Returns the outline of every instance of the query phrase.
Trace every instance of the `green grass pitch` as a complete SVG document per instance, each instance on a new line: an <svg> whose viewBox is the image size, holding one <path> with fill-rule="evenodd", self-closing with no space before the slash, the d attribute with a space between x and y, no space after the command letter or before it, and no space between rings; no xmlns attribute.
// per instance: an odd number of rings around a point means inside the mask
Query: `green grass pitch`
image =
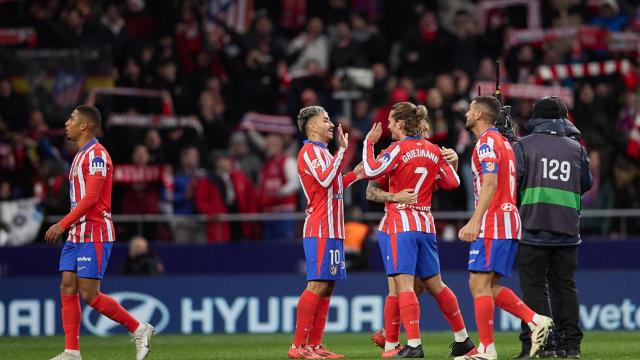
<svg viewBox="0 0 640 360"><path fill-rule="evenodd" d="M160 334L152 339L152 353L146 358L150 360L231 359L287 359L286 351L291 339L291 334L259 335L201 335L181 336ZM619 359L640 360L640 332L591 332L585 333L582 349L584 360L606 359ZM0 359L13 360L49 359L62 350L64 339L60 336L54 337L0 337ZM84 335L81 339L83 360L118 359L134 359L134 346L125 336L99 337ZM327 334L324 340L331 350L345 354L347 359L380 359L380 351L370 340L370 334ZM424 333L422 338L425 349L425 359L448 359L449 345L451 341L451 333L439 332L437 333ZM520 351L517 333L496 333L496 343L500 359L510 359ZM472 338L477 340L477 335L473 333Z"/></svg>

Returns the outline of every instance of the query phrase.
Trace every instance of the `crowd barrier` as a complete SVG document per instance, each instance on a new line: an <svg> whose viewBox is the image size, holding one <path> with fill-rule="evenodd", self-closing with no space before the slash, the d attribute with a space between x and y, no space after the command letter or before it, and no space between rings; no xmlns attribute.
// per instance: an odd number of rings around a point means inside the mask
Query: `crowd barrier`
<svg viewBox="0 0 640 360"><path fill-rule="evenodd" d="M153 324L159 333L198 334L229 333L291 333L294 328L296 302L306 282L303 275L290 275L257 274L253 275L209 275L142 277L109 276L105 278L101 290L117 299L139 319ZM581 303L580 308L581 325L584 330L640 330L640 273L636 270L581 270L576 274ZM0 336L47 336L61 334L58 276L0 278ZM370 332L382 327L384 301L386 293L386 280L383 272L351 273L348 279L338 284L331 302L327 332ZM444 271L443 279L457 295L468 329L475 329L472 300L468 288L468 274L464 271ZM101 336L124 332L121 326L98 314L87 305L83 305L82 332ZM425 294L421 298L421 327L427 331L443 331L449 329L434 300ZM502 311L496 311L495 327L499 331L519 330L520 322ZM504 279L504 283L517 290L517 276Z"/></svg>

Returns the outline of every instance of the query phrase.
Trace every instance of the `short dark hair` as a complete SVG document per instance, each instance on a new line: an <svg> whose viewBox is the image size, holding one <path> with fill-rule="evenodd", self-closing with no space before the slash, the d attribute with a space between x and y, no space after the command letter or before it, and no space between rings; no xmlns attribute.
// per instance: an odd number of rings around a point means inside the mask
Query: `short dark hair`
<svg viewBox="0 0 640 360"><path fill-rule="evenodd" d="M96 107L88 105L79 105L74 109L82 116L86 119L93 123L95 127L95 129L99 129L101 126L101 113Z"/></svg>
<svg viewBox="0 0 640 360"><path fill-rule="evenodd" d="M479 96L472 101L484 108L483 114L486 115L486 119L490 121L491 124L495 124L498 119L501 109L501 105L497 98L493 96Z"/></svg>
<svg viewBox="0 0 640 360"><path fill-rule="evenodd" d="M559 97L555 96L548 96L550 97L545 97L539 100L533 105L532 112L532 118L551 119L564 119L568 117L568 109L566 105Z"/></svg>
<svg viewBox="0 0 640 360"><path fill-rule="evenodd" d="M305 137L307 136L306 131L306 126L309 120L317 115L322 113L326 113L326 111L323 107L314 105L305 107L300 110L298 115L297 120L298 127L300 131Z"/></svg>

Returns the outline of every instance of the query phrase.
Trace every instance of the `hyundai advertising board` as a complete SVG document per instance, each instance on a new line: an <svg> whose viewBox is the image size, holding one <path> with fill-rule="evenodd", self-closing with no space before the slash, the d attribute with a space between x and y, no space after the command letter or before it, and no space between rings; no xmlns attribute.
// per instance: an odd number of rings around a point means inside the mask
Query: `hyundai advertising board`
<svg viewBox="0 0 640 360"><path fill-rule="evenodd" d="M158 332L190 334L229 333L259 333L292 332L295 324L295 309L299 295L306 283L301 275L207 276L106 277L101 290L117 299L139 319L153 324ZM577 276L581 304L580 308L581 324L584 330L640 330L640 273L636 271L617 271L580 271ZM0 336L30 335L34 336L62 334L57 277L41 278L0 278ZM347 280L338 284L332 302L326 331L339 332L368 332L382 327L384 301L386 294L386 281L383 274L352 273ZM467 285L469 275L465 272L444 272L444 279L457 295L468 328L475 329L472 301ZM100 315L89 306L83 305L82 331L100 336L125 332L116 323ZM424 330L447 330L448 326L440 313L434 300L425 293L420 300L422 305L421 320ZM496 317L496 330L519 330L519 321L499 310ZM505 279L504 283L517 290L517 277Z"/></svg>

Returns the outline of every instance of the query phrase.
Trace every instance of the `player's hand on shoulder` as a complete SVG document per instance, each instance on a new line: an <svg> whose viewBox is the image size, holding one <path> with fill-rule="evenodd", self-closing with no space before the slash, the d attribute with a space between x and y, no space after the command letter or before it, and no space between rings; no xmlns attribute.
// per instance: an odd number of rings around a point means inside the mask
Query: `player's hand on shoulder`
<svg viewBox="0 0 640 360"><path fill-rule="evenodd" d="M338 126L338 131L337 142L338 146L342 148L347 149L348 145L348 140L349 134L344 132L340 123Z"/></svg>
<svg viewBox="0 0 640 360"><path fill-rule="evenodd" d="M57 239L64 231L61 226L57 223L53 225L46 231L45 235L45 239L48 243L53 244L54 244Z"/></svg>
<svg viewBox="0 0 640 360"><path fill-rule="evenodd" d="M378 142L382 134L382 128L381 123L377 122L372 126L372 128L367 135L366 139L373 143L374 144Z"/></svg>
<svg viewBox="0 0 640 360"><path fill-rule="evenodd" d="M452 165L457 164L458 160L458 155L453 149L444 147L441 147L442 156L447 163Z"/></svg>
<svg viewBox="0 0 640 360"><path fill-rule="evenodd" d="M394 194L394 201L398 203L405 204L415 204L417 201L418 195L413 189L407 188L409 189L404 189L399 192Z"/></svg>

